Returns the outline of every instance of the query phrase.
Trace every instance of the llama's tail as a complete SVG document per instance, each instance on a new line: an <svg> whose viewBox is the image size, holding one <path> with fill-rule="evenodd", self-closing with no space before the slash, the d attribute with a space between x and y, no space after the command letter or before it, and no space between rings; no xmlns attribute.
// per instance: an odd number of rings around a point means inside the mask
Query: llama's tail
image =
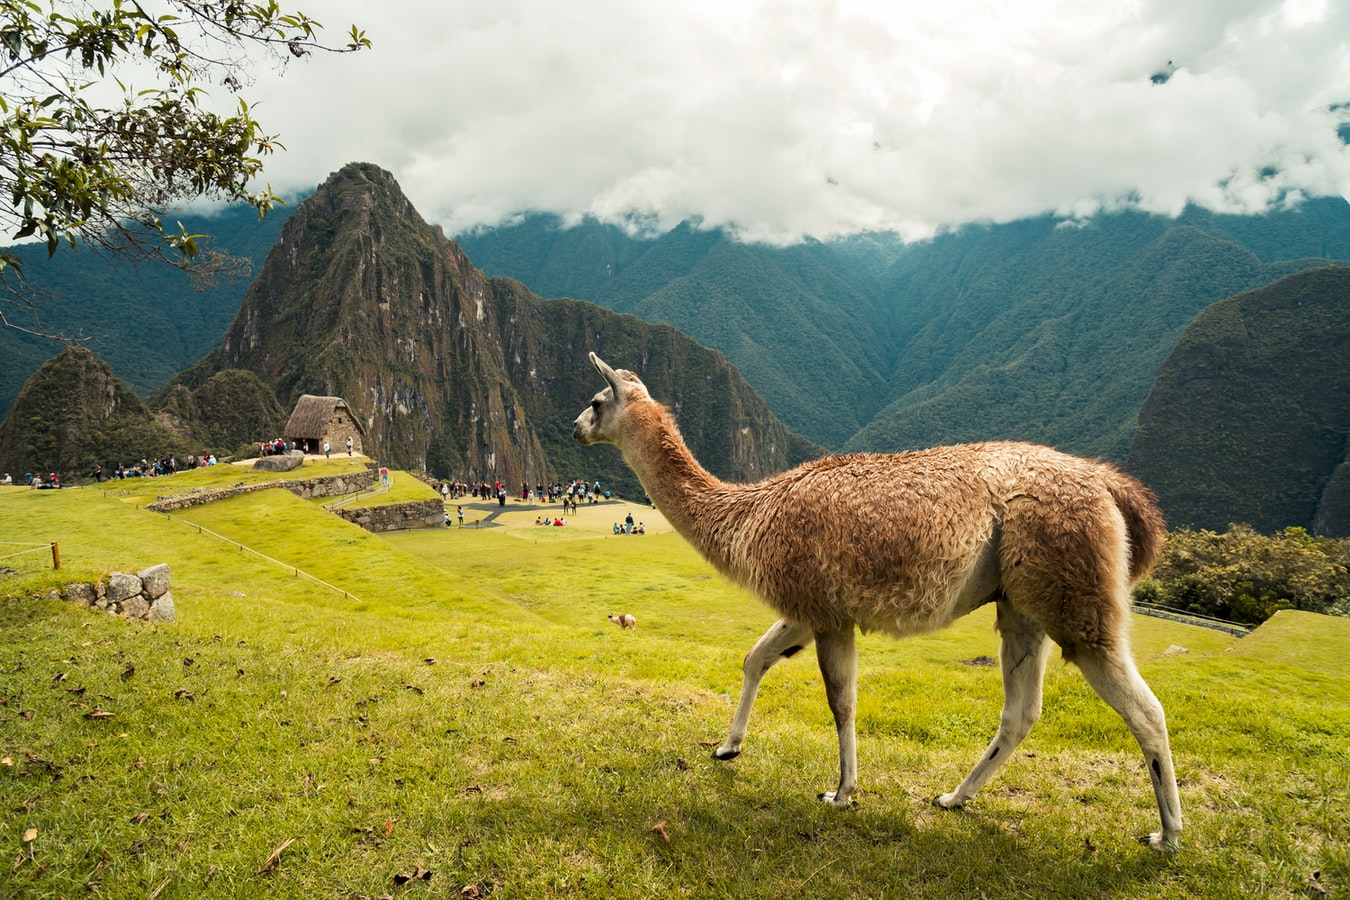
<svg viewBox="0 0 1350 900"><path fill-rule="evenodd" d="M1154 493L1133 477L1117 470L1108 482L1108 488L1116 505L1122 514L1126 524L1130 547L1130 566L1129 575L1131 583L1136 582L1150 570L1156 561L1166 535L1165 523Z"/></svg>

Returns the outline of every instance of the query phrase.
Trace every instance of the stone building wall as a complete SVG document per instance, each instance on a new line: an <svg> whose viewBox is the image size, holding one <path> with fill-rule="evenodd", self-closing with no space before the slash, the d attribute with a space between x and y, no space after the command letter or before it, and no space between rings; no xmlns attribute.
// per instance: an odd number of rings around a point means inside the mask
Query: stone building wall
<svg viewBox="0 0 1350 900"><path fill-rule="evenodd" d="M444 524L445 511L443 501L439 498L432 500L414 501L360 509L334 509L337 514L369 531L378 532L440 526Z"/></svg>

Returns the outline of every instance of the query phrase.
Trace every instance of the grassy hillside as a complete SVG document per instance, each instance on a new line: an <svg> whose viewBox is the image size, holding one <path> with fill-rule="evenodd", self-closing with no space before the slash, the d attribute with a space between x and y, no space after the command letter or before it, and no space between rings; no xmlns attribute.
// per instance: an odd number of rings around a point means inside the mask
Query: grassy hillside
<svg viewBox="0 0 1350 900"><path fill-rule="evenodd" d="M988 610L945 632L901 642L864 636L859 713L861 803L842 814L814 800L837 772L835 740L813 663L799 658L766 678L744 756L728 764L708 758L728 723L742 654L774 616L714 574L651 510L612 503L583 508L564 529L533 526L536 509L468 508L471 526L375 537L284 491L265 491L163 517L139 508L149 496L206 486L230 472L220 469L121 486L126 492L0 490L0 541L37 543L36 552L0 561L0 799L6 810L0 893L9 896L303 897L588 896L1308 896L1310 878L1336 894L1350 885L1347 760L1350 749L1350 674L1319 662L1304 666L1286 643L1234 638L1142 616L1135 621L1136 657L1168 710L1187 824L1181 853L1159 858L1132 840L1157 824L1141 756L1122 724L1066 665L1049 667L1044 718L1014 759L962 814L936 810L928 800L963 777L995 728L1001 699L997 669L968 663L997 651ZM47 541L59 541L63 577L170 563L178 623L141 626L28 595L53 582ZM646 536L612 536L610 525L630 510L650 528ZM1314 639L1330 653L1350 651L1347 635L1316 628ZM633 612L639 628L625 633L604 620L607 612ZM199 526L257 550L275 563L198 530Z"/></svg>

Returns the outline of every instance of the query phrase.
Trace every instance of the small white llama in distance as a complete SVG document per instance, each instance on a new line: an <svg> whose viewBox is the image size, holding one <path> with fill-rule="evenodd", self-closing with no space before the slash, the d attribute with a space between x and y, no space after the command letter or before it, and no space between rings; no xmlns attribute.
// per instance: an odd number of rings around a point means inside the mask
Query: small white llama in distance
<svg viewBox="0 0 1350 900"><path fill-rule="evenodd" d="M621 614L617 615L612 613L608 615L608 620L613 623L620 626L622 630L636 629L636 618L631 614Z"/></svg>
<svg viewBox="0 0 1350 900"><path fill-rule="evenodd" d="M841 764L838 786L820 797L836 806L847 806L857 784L855 719L857 668L855 633L859 627L900 636L939 629L988 602L996 603L1005 701L997 733L963 783L934 801L944 808L961 807L1007 761L1041 714L1043 676L1052 639L1081 671L1092 688L1122 717L1143 751L1161 819L1161 829L1142 839L1157 850L1177 847L1182 816L1163 708L1137 671L1128 646L1129 589L1154 563L1165 532L1155 497L1137 481L1111 466L1029 444L1000 441L897 454L852 454L821 458L749 486L722 482L693 459L668 408L653 400L637 375L611 367L592 352L589 359L608 384L574 422L573 438L582 444L616 444L654 502L676 530L722 573L756 593L781 616L745 657L743 688L728 738L713 754L723 760L739 755L759 683L770 667L814 642L838 737Z"/></svg>

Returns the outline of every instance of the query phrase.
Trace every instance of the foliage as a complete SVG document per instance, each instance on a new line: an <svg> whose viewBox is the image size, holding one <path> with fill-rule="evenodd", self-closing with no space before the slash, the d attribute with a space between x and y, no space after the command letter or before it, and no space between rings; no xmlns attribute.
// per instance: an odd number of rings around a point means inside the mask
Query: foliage
<svg viewBox="0 0 1350 900"><path fill-rule="evenodd" d="M1131 840L1155 815L1147 777L1130 734L1069 665L1049 667L1043 719L999 776L962 813L935 810L927 800L962 778L998 724L998 669L964 664L997 646L987 607L945 632L901 641L862 635L858 744L864 782L859 806L841 813L814 799L837 765L834 731L809 653L775 668L763 685L746 753L732 764L710 760L707 745L726 728L743 652L774 617L719 577L673 534L613 538L606 532L622 505L586 506L567 528L433 529L381 538L282 491L265 491L165 518L96 491L0 491L0 540L58 540L71 578L166 561L173 571L177 624L143 626L29 596L57 584L1 577L0 607L0 795L9 814L0 892L8 896L313 897L318 896L895 897L1304 897L1350 884L1346 767L1350 743L1350 678L1301 668L1287 647L1225 655L1229 636L1140 616L1133 641L1144 674L1167 707L1187 820L1181 853L1160 858ZM637 632L622 632L603 619L617 598L640 619ZM266 553L278 566L196 530L191 521ZM1347 628L1324 627L1317 639L1346 652ZM340 588L334 592L294 575L295 565ZM426 874L397 889L399 875Z"/></svg>
<svg viewBox="0 0 1350 900"><path fill-rule="evenodd" d="M237 92L246 74L249 50L263 50L282 62L320 49L347 53L370 45L364 34L353 26L345 46L328 46L319 41L320 24L303 13L284 10L275 2L167 0L153 8L117 0L91 5L48 0L2 0L0 12L0 184L8 201L0 207L0 223L18 240L36 237L52 255L61 243L83 243L186 263L197 254L197 235L163 226L162 212L189 199L204 197L247 202L263 215L279 199L269 188L253 192L250 185L277 144L277 137L264 131L242 98L232 113L224 116L207 108L204 85L215 80ZM0 267L14 288L13 269L22 262L17 254L0 252ZM102 99L115 84L121 101L105 105Z"/></svg>
<svg viewBox="0 0 1350 900"><path fill-rule="evenodd" d="M1242 623L1260 624L1282 608L1340 615L1350 614L1350 539L1334 539L1310 536L1303 528L1291 527L1267 537L1244 525L1232 525L1226 532L1175 530L1169 533L1159 560L1149 577L1136 588L1136 600L1147 605L1159 605Z"/></svg>

